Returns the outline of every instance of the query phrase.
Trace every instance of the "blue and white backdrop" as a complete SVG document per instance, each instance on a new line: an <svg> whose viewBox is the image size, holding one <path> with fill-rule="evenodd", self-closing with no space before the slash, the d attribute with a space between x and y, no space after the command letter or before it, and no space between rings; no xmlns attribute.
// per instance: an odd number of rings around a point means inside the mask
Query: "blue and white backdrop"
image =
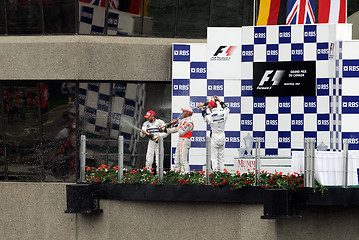
<svg viewBox="0 0 359 240"><path fill-rule="evenodd" d="M359 108L359 49L359 41L352 41L352 32L350 24L319 24L317 25L267 26L235 28L208 28L207 44L173 44L172 91L172 118L180 117L181 107L188 106L194 108L208 97L217 95L227 103L231 110L225 131L226 137L225 163L233 163L233 158L238 156L237 149L244 145L243 138L248 134L261 139L261 155L291 156L291 150L303 150L305 137L315 137L319 145L322 141L333 151L342 150L342 139L349 139L349 150L359 150ZM268 62L291 62L294 69L302 63L310 61L315 63L315 94L310 96L289 96L253 97L253 63ZM204 122L199 110L194 109L193 119L195 126L189 155L190 169L201 169L205 161L205 145L206 133L209 129ZM172 157L178 140L178 135L172 135Z"/></svg>

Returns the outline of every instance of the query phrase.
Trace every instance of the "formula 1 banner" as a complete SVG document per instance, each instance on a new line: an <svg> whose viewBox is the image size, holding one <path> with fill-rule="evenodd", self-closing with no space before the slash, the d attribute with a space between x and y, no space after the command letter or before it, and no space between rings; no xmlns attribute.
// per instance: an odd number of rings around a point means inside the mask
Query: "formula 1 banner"
<svg viewBox="0 0 359 240"><path fill-rule="evenodd" d="M298 62L292 61L294 62L253 62L253 97L278 96L316 96L316 65L315 61L306 61Z"/></svg>
<svg viewBox="0 0 359 240"><path fill-rule="evenodd" d="M241 28L237 28L233 27L229 28L221 27L211 27L207 29L207 67L208 73L207 75L208 79L241 79Z"/></svg>

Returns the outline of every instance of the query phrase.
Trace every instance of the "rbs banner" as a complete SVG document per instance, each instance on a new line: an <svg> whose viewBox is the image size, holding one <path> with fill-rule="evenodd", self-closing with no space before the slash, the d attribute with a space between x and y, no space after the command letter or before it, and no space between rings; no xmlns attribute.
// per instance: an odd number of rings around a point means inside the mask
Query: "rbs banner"
<svg viewBox="0 0 359 240"><path fill-rule="evenodd" d="M305 61L301 62L253 62L253 97L276 96L316 96L316 66L315 61Z"/></svg>

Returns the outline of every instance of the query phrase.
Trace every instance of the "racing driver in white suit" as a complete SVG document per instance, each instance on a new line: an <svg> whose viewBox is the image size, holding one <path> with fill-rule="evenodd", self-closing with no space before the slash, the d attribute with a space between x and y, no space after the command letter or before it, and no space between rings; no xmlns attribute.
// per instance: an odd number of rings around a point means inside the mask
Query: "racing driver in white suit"
<svg viewBox="0 0 359 240"><path fill-rule="evenodd" d="M208 102L207 108L208 108L211 114L207 114L206 110L201 104L199 107L202 111L202 115L205 121L210 125L211 129L211 153L212 171L218 171L216 170L222 171L224 167L224 158L225 140L225 136L224 129L225 131L225 126L230 110L225 104L225 103L220 101L220 99L216 96L214 96L212 101ZM220 104L222 109L217 108L217 102Z"/></svg>
<svg viewBox="0 0 359 240"><path fill-rule="evenodd" d="M144 117L148 120L147 121L143 123L142 128L140 134L141 137L145 137L147 135L146 132L152 134L156 137L160 137L164 138L168 135L165 133L161 133L159 132L159 128L164 122L163 120L155 118L155 112L151 110L149 110ZM158 169L159 165L159 145L158 141L156 141L149 139L148 144L146 156L146 165L145 165L148 170L151 170L153 164L154 158L154 154L155 156L156 166Z"/></svg>
<svg viewBox="0 0 359 240"><path fill-rule="evenodd" d="M174 124L178 123L175 127L167 129L164 125L160 130L169 133L174 133L179 132L179 138L176 149L175 154L174 160L175 166L174 170L176 171L180 170L186 173L190 172L189 164L187 158L188 154L191 144L191 139L194 127L194 124L191 118L193 111L191 108L187 107L188 108L182 108L182 115L183 119L178 122L177 118L176 120L170 121Z"/></svg>

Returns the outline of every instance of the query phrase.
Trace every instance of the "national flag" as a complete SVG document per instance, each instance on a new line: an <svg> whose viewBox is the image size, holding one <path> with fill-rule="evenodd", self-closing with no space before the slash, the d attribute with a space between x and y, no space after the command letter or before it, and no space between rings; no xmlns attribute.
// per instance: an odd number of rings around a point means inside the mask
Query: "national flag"
<svg viewBox="0 0 359 240"><path fill-rule="evenodd" d="M346 0L319 0L318 5L318 23L345 23L346 21Z"/></svg>
<svg viewBox="0 0 359 240"><path fill-rule="evenodd" d="M288 0L287 5L287 16L286 23L287 25L292 24L314 24L315 22L315 16L314 12L315 6L315 0Z"/></svg>
<svg viewBox="0 0 359 240"><path fill-rule="evenodd" d="M261 0L260 3L258 16L257 25L275 25L284 24L285 22L286 1L284 0Z"/></svg>

